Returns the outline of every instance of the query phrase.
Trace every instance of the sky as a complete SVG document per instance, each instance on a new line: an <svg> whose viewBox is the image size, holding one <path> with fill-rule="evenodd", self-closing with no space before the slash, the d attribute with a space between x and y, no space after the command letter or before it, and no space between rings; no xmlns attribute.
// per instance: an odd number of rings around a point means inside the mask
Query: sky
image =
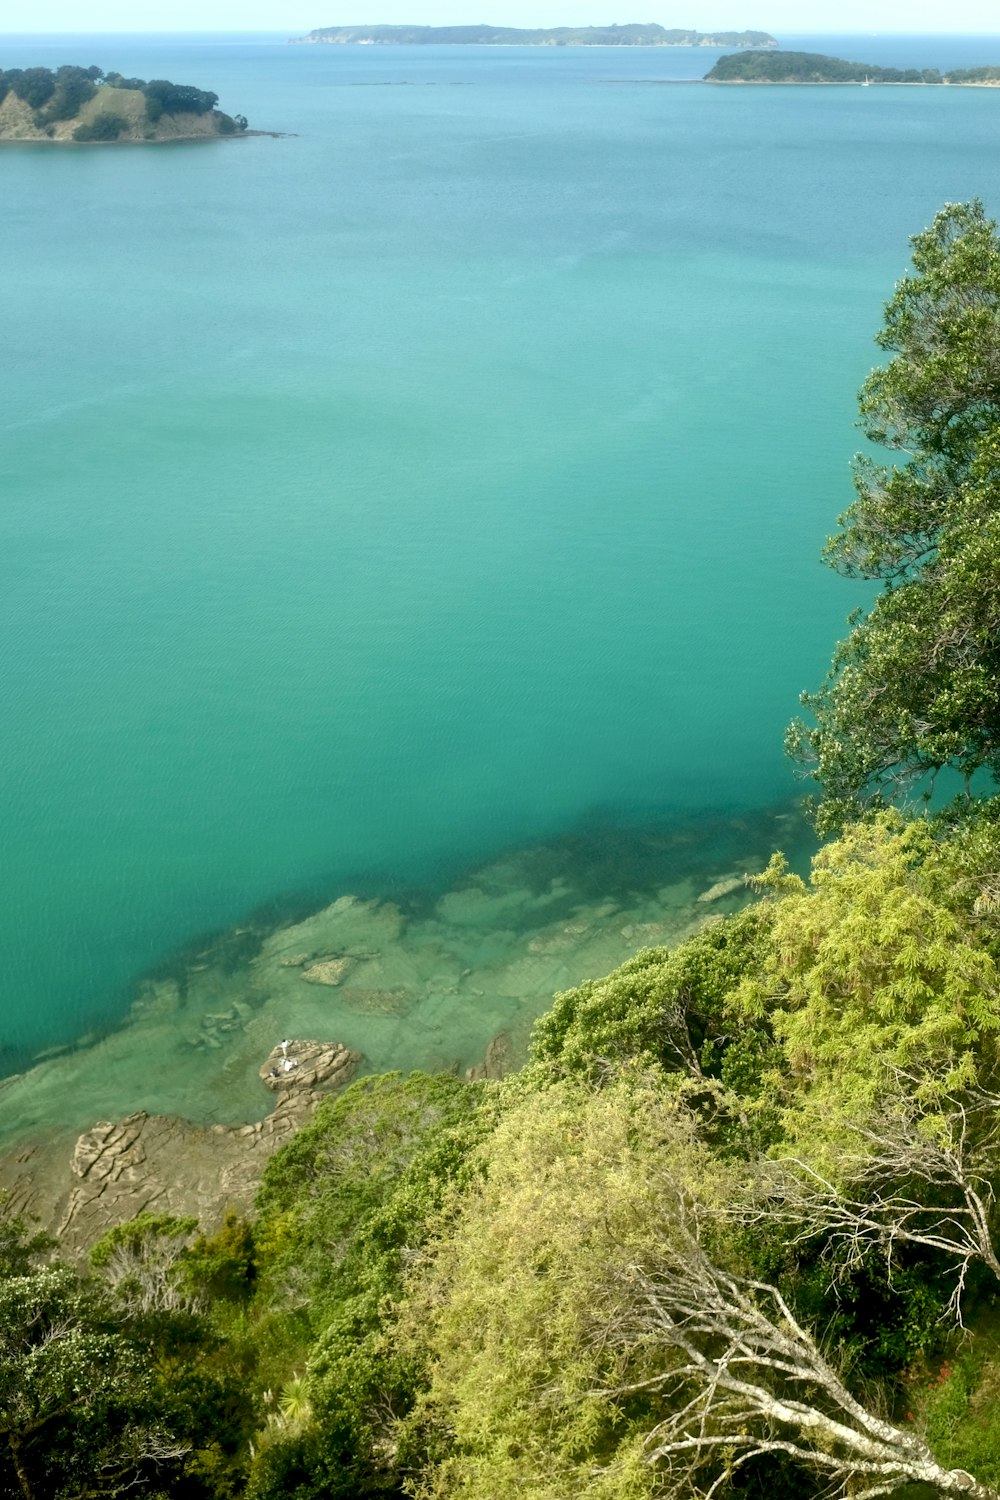
<svg viewBox="0 0 1000 1500"><path fill-rule="evenodd" d="M755 28L778 34L920 32L1000 34L996 0L950 0L946 6L926 0L685 0L683 12L650 4L650 0L4 0L0 8L0 32L33 32L89 33L187 31L274 31L296 36L318 26L341 24L407 23L448 24L484 21L500 25L531 26L647 21L702 30Z"/></svg>

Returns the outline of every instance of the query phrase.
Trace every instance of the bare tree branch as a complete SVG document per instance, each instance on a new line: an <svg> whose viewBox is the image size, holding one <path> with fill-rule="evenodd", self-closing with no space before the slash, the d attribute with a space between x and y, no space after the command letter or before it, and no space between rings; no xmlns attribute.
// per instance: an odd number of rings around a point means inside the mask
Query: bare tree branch
<svg viewBox="0 0 1000 1500"><path fill-rule="evenodd" d="M993 1240L994 1181L1000 1173L1000 1098L979 1088L937 1099L932 1111L915 1102L916 1080L900 1072L894 1094L884 1099L878 1115L870 1124L850 1126L858 1148L841 1153L836 1182L808 1162L792 1156L761 1164L759 1177L746 1201L725 1211L746 1223L776 1221L790 1227L789 1243L797 1244L823 1237L827 1256L836 1257L845 1273L857 1267L873 1247L885 1256L891 1277L899 1245L913 1245L941 1253L952 1262L951 1288L945 1314L962 1324L962 1299L971 1266L981 1263L1000 1281L1000 1262Z"/></svg>
<svg viewBox="0 0 1000 1500"><path fill-rule="evenodd" d="M701 1221L706 1217L678 1188L665 1184L667 1228L656 1264L632 1264L625 1275L628 1311L617 1321L610 1338L624 1348L655 1347L673 1354L662 1373L641 1382L642 1390L659 1390L666 1415L647 1436L648 1461L663 1471L669 1496L713 1500L742 1466L765 1455L784 1455L830 1483L831 1494L865 1500L894 1493L907 1484L924 1483L943 1495L999 1500L997 1492L964 1471L943 1469L918 1432L902 1430L858 1400L776 1287L738 1275L715 1262L704 1246ZM633 1386L605 1393L621 1397Z"/></svg>

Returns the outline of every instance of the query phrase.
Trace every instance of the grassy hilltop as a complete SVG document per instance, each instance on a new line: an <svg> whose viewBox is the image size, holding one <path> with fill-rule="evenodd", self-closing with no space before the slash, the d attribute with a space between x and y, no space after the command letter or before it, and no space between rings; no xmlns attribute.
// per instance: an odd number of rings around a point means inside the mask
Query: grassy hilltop
<svg viewBox="0 0 1000 1500"><path fill-rule="evenodd" d="M217 109L218 96L212 92L166 80L147 81L91 67L64 66L54 70L42 67L0 71L0 140L14 141L91 142L146 141L233 136L247 129L244 116L230 116Z"/></svg>

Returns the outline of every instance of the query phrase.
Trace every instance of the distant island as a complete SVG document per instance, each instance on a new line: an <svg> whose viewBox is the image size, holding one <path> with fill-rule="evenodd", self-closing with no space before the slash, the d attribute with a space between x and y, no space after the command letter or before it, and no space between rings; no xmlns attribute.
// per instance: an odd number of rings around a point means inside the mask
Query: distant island
<svg viewBox="0 0 1000 1500"><path fill-rule="evenodd" d="M705 77L708 83L830 84L865 84L989 86L1000 86L1000 67L990 66L956 70L943 74L937 69L900 69L848 61L828 55L789 51L755 50L721 57Z"/></svg>
<svg viewBox="0 0 1000 1500"><path fill-rule="evenodd" d="M447 26L386 25L327 27L314 30L306 36L290 39L293 43L348 45L410 45L451 44L468 45L726 47L773 49L778 47L777 39L762 31L732 31L701 33L693 30L667 29L655 23L630 23L622 25L526 29L485 25Z"/></svg>
<svg viewBox="0 0 1000 1500"><path fill-rule="evenodd" d="M241 115L231 116L217 109L218 96L212 92L166 80L147 81L91 67L64 66L54 70L44 67L0 71L0 141L72 143L157 141L234 136L247 131L247 119Z"/></svg>

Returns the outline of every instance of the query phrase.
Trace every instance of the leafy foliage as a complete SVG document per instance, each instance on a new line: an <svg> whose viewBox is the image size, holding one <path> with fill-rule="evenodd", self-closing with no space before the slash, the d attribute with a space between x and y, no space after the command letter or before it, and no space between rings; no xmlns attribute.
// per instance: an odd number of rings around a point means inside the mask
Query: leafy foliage
<svg viewBox="0 0 1000 1500"><path fill-rule="evenodd" d="M885 814L872 823L851 828L840 841L826 845L814 860L811 887L787 875L779 856L759 883L764 891L778 887L769 942L759 972L742 983L732 999L735 1009L754 1019L766 1019L782 1051L782 1066L771 1085L787 1100L786 1131L791 1138L804 1134L816 1142L848 1121L863 1120L877 1102L891 1074L903 1071L927 1094L975 1081L982 1062L992 1074L1000 1019L1000 979L992 959L955 913L926 894L924 867L936 859L931 827L922 821L905 825L897 815Z"/></svg>
<svg viewBox="0 0 1000 1500"><path fill-rule="evenodd" d="M482 1091L446 1076L392 1074L358 1081L339 1098L321 1105L314 1120L269 1164L260 1195L261 1216L256 1232L261 1279L258 1302L275 1310L264 1314L265 1328L277 1314L297 1322L306 1372L300 1393L308 1405L308 1421L273 1421L254 1466L248 1492L256 1500L293 1494L343 1498L400 1492L400 1470L407 1462L407 1446L394 1436L395 1423L410 1409L420 1380L420 1368L387 1337L391 1300L399 1294L404 1258L426 1237L448 1182L460 1178L471 1146L484 1127L477 1118Z"/></svg>
<svg viewBox="0 0 1000 1500"><path fill-rule="evenodd" d="M655 1474L643 1461L643 1419L648 1417L648 1402L615 1398L616 1388L651 1377L658 1366L655 1349L617 1350L603 1331L624 1312L615 1274L652 1252L664 1228L659 1175L672 1165L712 1189L719 1174L694 1140L687 1116L656 1097L626 1085L595 1093L578 1084L563 1083L524 1100L502 1119L481 1150L482 1173L463 1194L453 1224L412 1278L401 1332L430 1363L430 1385L415 1419L435 1429L442 1457L431 1467L420 1494L488 1500L570 1500L582 1493L632 1500L655 1493Z"/></svg>
<svg viewBox="0 0 1000 1500"><path fill-rule="evenodd" d="M792 723L787 745L821 786L820 830L832 830L868 807L933 790L935 779L944 768L963 777L967 791L979 771L995 781L1000 764L1000 660L996 650L1000 617L1000 532L995 499L1000 447L1000 242L980 203L947 206L913 242L914 273L899 282L877 342L894 357L869 377L860 394L862 425L870 440L908 455L898 467L880 465L865 456L856 465L857 498L841 519L841 531L826 547L830 563L848 574L883 581L886 587L869 613L852 617L852 634L838 647L825 686L802 697L816 724Z"/></svg>
<svg viewBox="0 0 1000 1500"><path fill-rule="evenodd" d="M690 1067L716 1071L722 1054L731 1041L724 1002L742 975L755 967L765 937L770 913L758 905L727 921L712 925L674 949L645 949L606 978L589 981L555 998L552 1008L535 1025L532 1048L533 1059L576 1072L593 1072L595 1066L635 1059L669 1068Z"/></svg>
<svg viewBox="0 0 1000 1500"><path fill-rule="evenodd" d="M129 122L122 115L110 110L103 110L90 121L82 123L73 131L73 139L78 142L108 142L117 140L129 130Z"/></svg>

